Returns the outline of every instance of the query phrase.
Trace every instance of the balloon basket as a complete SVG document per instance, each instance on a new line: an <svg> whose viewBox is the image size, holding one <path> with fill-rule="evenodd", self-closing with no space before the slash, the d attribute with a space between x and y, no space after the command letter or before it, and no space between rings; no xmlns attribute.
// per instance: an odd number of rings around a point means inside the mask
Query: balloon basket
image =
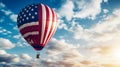
<svg viewBox="0 0 120 67"><path fill-rule="evenodd" d="M40 57L40 53L37 53L36 58L39 59Z"/></svg>

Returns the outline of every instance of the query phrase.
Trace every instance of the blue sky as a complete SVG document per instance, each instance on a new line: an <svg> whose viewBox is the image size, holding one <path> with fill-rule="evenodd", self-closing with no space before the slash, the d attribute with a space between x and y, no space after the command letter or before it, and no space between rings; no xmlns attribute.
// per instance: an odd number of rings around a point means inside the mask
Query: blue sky
<svg viewBox="0 0 120 67"><path fill-rule="evenodd" d="M19 1L13 0L9 0L11 1L5 0L1 0L0 3L0 66L6 67L10 67L12 66L16 67L22 65L20 66L28 67L26 66L33 67L56 67L57 64L57 67L91 67L95 66L100 67L105 67L112 66L120 64L120 54L117 53L120 51L120 33L120 26L119 28L120 22L119 23L120 15L120 0L69 0L17 0ZM45 4L54 9L58 16L58 27L56 33L47 45L41 52L41 59L39 60L35 60L36 52L22 37L19 32L16 24L17 24L16 18L21 9L28 5L34 3L41 3ZM25 61L24 62L24 63L21 62Z"/></svg>

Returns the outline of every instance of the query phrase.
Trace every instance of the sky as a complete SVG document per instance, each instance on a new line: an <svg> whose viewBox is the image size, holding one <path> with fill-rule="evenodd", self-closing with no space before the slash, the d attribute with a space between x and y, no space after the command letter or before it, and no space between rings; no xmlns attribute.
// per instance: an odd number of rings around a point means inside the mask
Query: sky
<svg viewBox="0 0 120 67"><path fill-rule="evenodd" d="M120 53L119 55L120 49L120 21L119 22L120 16L120 0L0 0L0 67L120 67ZM47 5L55 11L58 17L58 22L57 30L55 34L49 42L41 52L41 57L40 59L36 59L36 55L37 53L24 39L21 35L17 27L17 16L21 9L30 4L34 4L35 3L41 3Z"/></svg>

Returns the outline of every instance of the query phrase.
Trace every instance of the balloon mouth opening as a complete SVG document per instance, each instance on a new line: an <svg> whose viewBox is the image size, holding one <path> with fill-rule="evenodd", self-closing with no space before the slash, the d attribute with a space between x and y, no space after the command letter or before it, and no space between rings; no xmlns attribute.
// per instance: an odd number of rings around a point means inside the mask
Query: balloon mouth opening
<svg viewBox="0 0 120 67"><path fill-rule="evenodd" d="M36 45L31 46L36 50L38 51L43 49L44 46Z"/></svg>

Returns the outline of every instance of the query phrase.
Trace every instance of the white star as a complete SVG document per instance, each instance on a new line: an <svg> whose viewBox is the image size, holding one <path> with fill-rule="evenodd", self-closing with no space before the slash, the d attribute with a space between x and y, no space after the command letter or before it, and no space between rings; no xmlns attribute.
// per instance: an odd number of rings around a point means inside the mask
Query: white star
<svg viewBox="0 0 120 67"><path fill-rule="evenodd" d="M34 9L31 9L31 11L34 11Z"/></svg>
<svg viewBox="0 0 120 67"><path fill-rule="evenodd" d="M31 7L28 8L31 9Z"/></svg>
<svg viewBox="0 0 120 67"><path fill-rule="evenodd" d="M26 7L24 10L26 11Z"/></svg>
<svg viewBox="0 0 120 67"><path fill-rule="evenodd" d="M22 22L20 21L19 21L20 23Z"/></svg>
<svg viewBox="0 0 120 67"><path fill-rule="evenodd" d="M24 21L24 19L21 20Z"/></svg>
<svg viewBox="0 0 120 67"><path fill-rule="evenodd" d="M37 8L37 6L34 7Z"/></svg>
<svg viewBox="0 0 120 67"><path fill-rule="evenodd" d="M35 12L35 15L37 15L37 12Z"/></svg>
<svg viewBox="0 0 120 67"><path fill-rule="evenodd" d="M22 16L19 17L22 18Z"/></svg>
<svg viewBox="0 0 120 67"><path fill-rule="evenodd" d="M24 12L21 13L24 14Z"/></svg>
<svg viewBox="0 0 120 67"><path fill-rule="evenodd" d="M28 11L29 10L25 11L28 12Z"/></svg>
<svg viewBox="0 0 120 67"><path fill-rule="evenodd" d="M31 13L29 13L29 16L31 16Z"/></svg>
<svg viewBox="0 0 120 67"><path fill-rule="evenodd" d="M33 19L36 17L32 16L32 20Z"/></svg>
<svg viewBox="0 0 120 67"><path fill-rule="evenodd" d="M34 6L33 4L32 6Z"/></svg>
<svg viewBox="0 0 120 67"><path fill-rule="evenodd" d="M30 18L26 17L27 20Z"/></svg>
<svg viewBox="0 0 120 67"><path fill-rule="evenodd" d="M26 17L25 13L24 16L25 17Z"/></svg>

